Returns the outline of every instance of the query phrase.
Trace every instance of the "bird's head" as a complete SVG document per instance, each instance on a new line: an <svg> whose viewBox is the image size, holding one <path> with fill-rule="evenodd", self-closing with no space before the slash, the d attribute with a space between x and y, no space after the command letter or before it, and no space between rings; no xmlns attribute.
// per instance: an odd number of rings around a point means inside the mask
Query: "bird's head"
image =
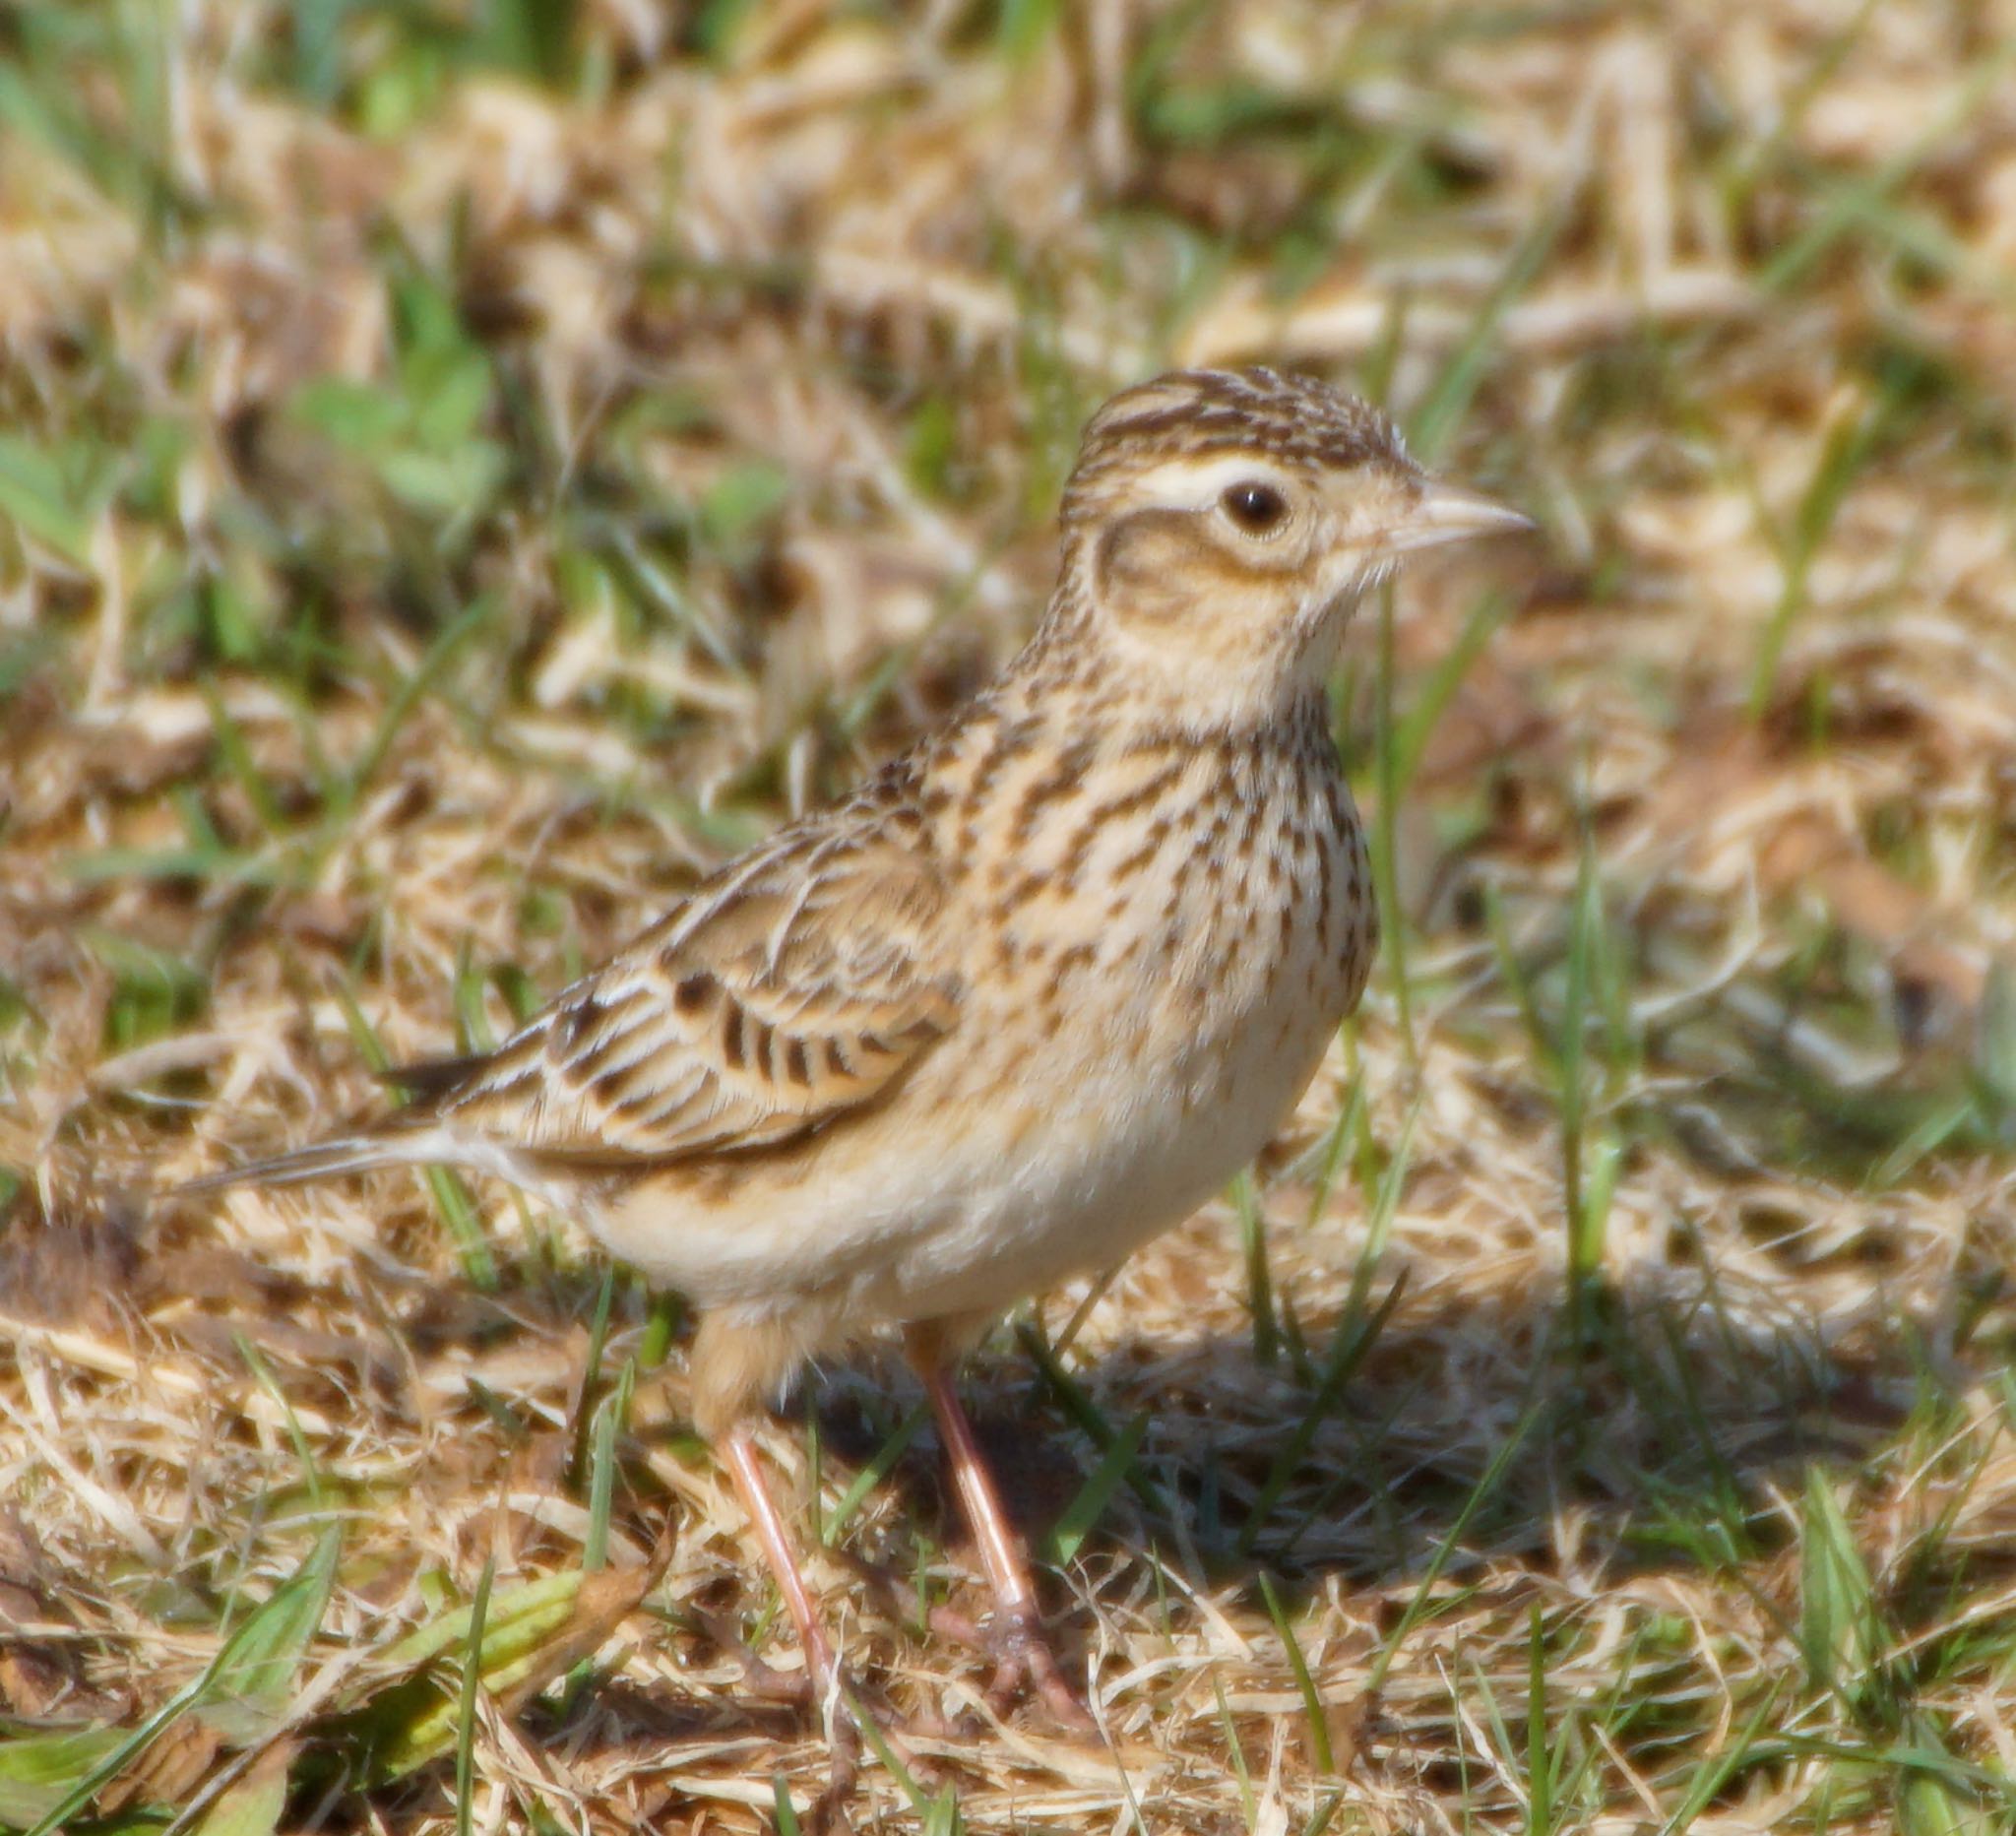
<svg viewBox="0 0 2016 1836"><path fill-rule="evenodd" d="M1158 680L1189 714L1260 715L1329 674L1353 604L1411 551L1531 527L1528 519L1469 490L1433 479L1410 458L1389 418L1362 401L1314 380L1252 369L1172 372L1112 397L1090 421L1062 505L1066 594L1117 651L1116 665Z"/></svg>

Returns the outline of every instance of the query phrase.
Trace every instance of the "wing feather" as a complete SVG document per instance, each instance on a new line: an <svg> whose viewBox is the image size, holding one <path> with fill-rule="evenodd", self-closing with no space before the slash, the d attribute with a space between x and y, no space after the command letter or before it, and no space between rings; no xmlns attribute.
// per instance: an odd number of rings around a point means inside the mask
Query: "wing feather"
<svg viewBox="0 0 2016 1836"><path fill-rule="evenodd" d="M536 1158L615 1166L774 1144L822 1125L877 1098L953 1025L962 991L936 940L946 895L937 869L918 854L871 829L790 832L728 868L600 969L577 982L452 1088L427 1094L433 1119Z"/></svg>

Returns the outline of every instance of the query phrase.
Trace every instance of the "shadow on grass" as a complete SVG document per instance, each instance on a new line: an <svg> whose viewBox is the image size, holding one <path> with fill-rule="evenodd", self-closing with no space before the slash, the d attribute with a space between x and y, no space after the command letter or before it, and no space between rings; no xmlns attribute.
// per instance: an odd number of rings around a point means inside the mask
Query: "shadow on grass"
<svg viewBox="0 0 2016 1836"><path fill-rule="evenodd" d="M1325 1346L1263 1362L1244 1336L1130 1342L1068 1369L1024 1326L1020 1346L997 1341L971 1364L964 1386L976 1430L1023 1537L1040 1551L1116 1457L1120 1481L1078 1551L1096 1557L1152 1553L1211 1587L1273 1578L1301 1587L1335 1571L1349 1585L1390 1591L1435 1566L1456 1573L1507 1556L1547 1576L1562 1516L1572 1514L1582 1574L1723 1567L1781 1551L1793 1534L1781 1504L1812 1464L1857 1468L1897 1435L1911 1418L1899 1389L1935 1383L1905 1335L1875 1352L1830 1350L1791 1319L1774 1329L1732 1320L1708 1298L1606 1289L1578 1316L1558 1288L1513 1306L1405 1293L1360 1353L1351 1382L1325 1385ZM862 1360L816 1387L818 1428L827 1451L856 1466L876 1460L916 1397L895 1361ZM901 1495L906 1519L940 1546L960 1550L966 1539L929 1430L900 1454L884 1483ZM1145 1415L1130 1458L1128 1427Z"/></svg>

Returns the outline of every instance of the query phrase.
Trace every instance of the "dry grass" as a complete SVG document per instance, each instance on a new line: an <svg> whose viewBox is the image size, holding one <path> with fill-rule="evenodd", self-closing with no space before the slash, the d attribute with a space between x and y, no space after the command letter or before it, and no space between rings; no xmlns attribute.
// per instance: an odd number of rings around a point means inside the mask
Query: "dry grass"
<svg viewBox="0 0 2016 1836"><path fill-rule="evenodd" d="M1759 0L1682 7L736 4L17 4L0 18L0 1824L132 1830L754 1829L818 1790L825 1758L802 1718L753 1704L738 1647L796 1662L724 1483L684 1428L676 1316L509 1194L405 1179L148 1209L128 1193L309 1132L374 1100L368 1064L489 1036L712 861L902 741L1016 644L1045 587L1049 511L1079 419L1107 388L1169 361L1286 359L1384 395L1427 454L1544 518L1545 561L1411 583L1339 684L1340 735L1377 826L1393 940L1368 1006L1255 1181L1129 1264L1067 1335L1082 1291L1046 1298L978 1360L974 1382L1110 1740L1102 1752L1018 1724L863 1786L855 1820L943 1830L1989 1830L2016 1806L2016 1407L2009 1148L2016 1135L2016 7ZM985 1667L918 1621L974 1589L905 1380L868 1365L813 1385L771 1439L836 1546L815 1567L869 1687L906 1709L969 1702Z"/></svg>

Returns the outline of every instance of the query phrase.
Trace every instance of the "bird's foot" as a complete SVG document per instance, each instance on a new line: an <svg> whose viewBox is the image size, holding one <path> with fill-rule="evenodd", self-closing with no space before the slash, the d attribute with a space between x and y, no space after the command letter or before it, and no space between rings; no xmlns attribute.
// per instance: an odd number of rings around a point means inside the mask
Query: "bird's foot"
<svg viewBox="0 0 2016 1836"><path fill-rule="evenodd" d="M1096 1737L1099 1726L1065 1677L1034 1614L1010 1616L998 1628L992 1641L998 1664L985 1695L995 1714L1004 1716L1024 1693L1033 1694L1064 1733L1078 1737Z"/></svg>
<svg viewBox="0 0 2016 1836"><path fill-rule="evenodd" d="M834 1717L835 1782L852 1783L857 1774L862 1745L859 1719L866 1716L894 1752L909 1761L901 1742L908 1741L933 1741L947 1738L948 1726L934 1716L899 1717L882 1707L870 1710L850 1675L842 1669ZM817 1678L805 1671L780 1671L751 1650L723 1615L691 1610L700 1628L738 1664L747 1695L783 1707L819 1710L825 1707Z"/></svg>
<svg viewBox="0 0 2016 1836"><path fill-rule="evenodd" d="M996 1668L984 1694L988 1708L1003 1720L1025 1694L1034 1694L1063 1731L1075 1736L1097 1736L1098 1725L1064 1675L1035 1615L999 1617L994 1625L983 1627L949 1606L932 1606L926 1621L932 1634L993 1659Z"/></svg>
<svg viewBox="0 0 2016 1836"><path fill-rule="evenodd" d="M861 1744L860 1732L845 1704L829 1726L829 1775L827 1787L811 1807L806 1824L818 1836L827 1832L846 1831L852 1828L846 1809L854 1795L858 1779Z"/></svg>
<svg viewBox="0 0 2016 1836"><path fill-rule="evenodd" d="M765 1702L790 1707L806 1707L815 1701L814 1683L809 1672L784 1672L771 1665L751 1649L725 1615L695 1608L688 1608L694 1621L717 1647L732 1658L739 1668L748 1693Z"/></svg>

